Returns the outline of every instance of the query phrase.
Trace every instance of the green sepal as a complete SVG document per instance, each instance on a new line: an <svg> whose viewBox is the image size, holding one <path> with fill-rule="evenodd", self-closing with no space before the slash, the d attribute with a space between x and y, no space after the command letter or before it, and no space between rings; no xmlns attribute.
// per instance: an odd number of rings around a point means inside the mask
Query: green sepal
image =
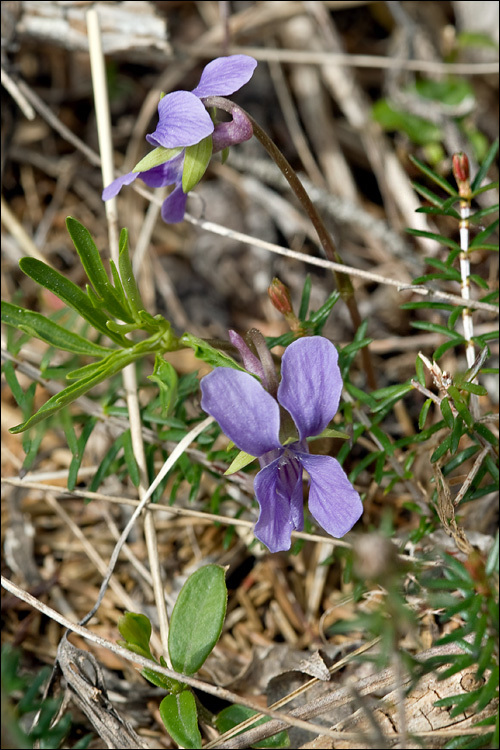
<svg viewBox="0 0 500 750"><path fill-rule="evenodd" d="M224 475L228 476L233 474L242 469L254 461L257 457L251 455L241 450L224 473Z"/></svg>
<svg viewBox="0 0 500 750"><path fill-rule="evenodd" d="M160 715L165 726L168 732L172 738L180 747L190 749L197 749L202 747L201 735L198 726L198 721L195 698L189 690L185 690L175 695L167 695L161 702L159 708Z"/></svg>
<svg viewBox="0 0 500 750"><path fill-rule="evenodd" d="M213 146L211 134L198 143L186 148L182 178L182 190L186 194L196 186L205 173L212 155Z"/></svg>
<svg viewBox="0 0 500 750"><path fill-rule="evenodd" d="M328 438L349 439L350 435L344 432L336 430L332 428L325 428L319 435L313 436L307 438L307 442L311 442L323 438Z"/></svg>
<svg viewBox="0 0 500 750"><path fill-rule="evenodd" d="M66 329L45 316L37 312L30 311L8 302L1 302L1 316L2 322L43 341L60 350L88 356L99 357L111 353L111 349L94 343L73 332Z"/></svg>
<svg viewBox="0 0 500 750"><path fill-rule="evenodd" d="M180 591L171 616L168 643L168 648L173 668L178 672L189 675L198 671L214 647L221 634L227 606L227 592L224 567L213 564L202 567L190 576Z"/></svg>
<svg viewBox="0 0 500 750"><path fill-rule="evenodd" d="M177 399L178 377L177 373L173 365L157 353L155 359L154 370L152 374L148 376L148 379L157 384L159 388L159 394L163 413L166 417L171 413L175 405Z"/></svg>
<svg viewBox="0 0 500 750"><path fill-rule="evenodd" d="M213 367L229 367L246 372L246 370L233 359L227 355L221 352L212 346L207 342L189 333L184 333L180 340L180 344L193 348L196 358L208 363Z"/></svg>
<svg viewBox="0 0 500 750"><path fill-rule="evenodd" d="M133 172L144 172L161 165L177 156L182 151L182 147L178 147L170 149L162 147L158 147L148 154L136 164L132 171Z"/></svg>
<svg viewBox="0 0 500 750"><path fill-rule="evenodd" d="M228 146L221 151L221 163L224 164L225 164L229 156L230 150Z"/></svg>
<svg viewBox="0 0 500 750"><path fill-rule="evenodd" d="M251 718L258 715L255 711L239 704L235 704L223 709L216 717L215 722L217 729L222 733L229 731L238 725ZM251 747L258 748L287 748L291 746L287 730L284 730L266 739L251 745ZM251 726L254 728L270 721L269 717L262 717Z"/></svg>

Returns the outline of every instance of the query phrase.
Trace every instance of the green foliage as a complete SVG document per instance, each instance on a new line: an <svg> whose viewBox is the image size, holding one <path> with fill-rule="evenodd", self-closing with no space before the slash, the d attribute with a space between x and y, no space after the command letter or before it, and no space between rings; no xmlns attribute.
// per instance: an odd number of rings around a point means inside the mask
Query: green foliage
<svg viewBox="0 0 500 750"><path fill-rule="evenodd" d="M170 620L168 646L169 656L174 670L182 674L191 675L198 671L215 646L220 636L225 617L227 604L227 593L224 568L211 564L200 568L187 579L179 594ZM140 672L146 679L170 693L160 703L160 714L169 734L180 746L188 748L201 748L201 737L198 727L198 717L196 701L189 687L182 682L159 673L153 668L145 668ZM120 620L118 626L122 639L118 643L129 650L155 662L149 646L152 631L150 621L144 614L126 613ZM162 656L159 664L167 666Z"/></svg>
<svg viewBox="0 0 500 750"><path fill-rule="evenodd" d="M331 293L321 307L316 311L311 311L309 318L307 316L309 305L311 286L311 280L308 275L304 284L298 317L301 323L301 329L308 335L321 335L324 326L334 306L340 298L340 294L336 289ZM266 345L271 349L277 346L288 346L297 337L293 332L289 332L278 337L266 337Z"/></svg>
<svg viewBox="0 0 500 750"><path fill-rule="evenodd" d="M227 593L223 568L215 565L209 565L201 568L192 575L184 585L178 597L171 617L169 633L169 654L175 670L188 675L198 671L215 645L221 633L227 605Z"/></svg>
<svg viewBox="0 0 500 750"><path fill-rule="evenodd" d="M163 698L159 706L160 716L173 740L181 747L186 748L202 748L201 735L198 726L196 704L193 694L188 690L184 690L178 693L168 695Z"/></svg>
<svg viewBox="0 0 500 750"><path fill-rule="evenodd" d="M59 748L69 731L73 719L68 712L54 724L62 701L52 698L43 699L41 695L43 686L50 677L50 667L44 667L35 676L20 672L20 651L5 644L2 648L1 669L2 697L2 737L16 744L12 746L26 748L40 747L47 750ZM89 734L72 747L76 748L86 748L93 737ZM38 714L36 723L32 726L34 718Z"/></svg>
<svg viewBox="0 0 500 750"><path fill-rule="evenodd" d="M222 733L229 731L241 723L257 715L253 710L239 704L235 704L222 710L217 716L215 722L217 729ZM282 731L265 740L252 744L251 747L256 748L285 748L290 747L290 742L287 731ZM251 727L256 727L269 721L269 717L264 717L255 722Z"/></svg>

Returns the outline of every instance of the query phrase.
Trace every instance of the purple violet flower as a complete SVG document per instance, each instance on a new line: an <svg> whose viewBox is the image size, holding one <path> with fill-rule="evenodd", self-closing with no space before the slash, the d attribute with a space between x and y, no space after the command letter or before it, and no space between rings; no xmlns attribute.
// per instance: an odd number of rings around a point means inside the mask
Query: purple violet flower
<svg viewBox="0 0 500 750"><path fill-rule="evenodd" d="M361 499L337 460L330 456L310 454L306 438L320 435L337 412L342 386L337 350L333 344L321 336L298 339L287 348L282 358L281 377L276 401L251 374L229 368L217 368L201 380L202 408L217 420L223 431L239 449L259 458L261 469L255 479L254 488L260 508L260 514L254 530L255 536L273 552L290 549L291 531L303 529L303 493L302 470L306 470L310 479L309 510L318 523L333 537L342 537L350 530L362 514ZM291 415L297 431L296 442L287 443L288 435L280 434L280 428L288 421L279 416L283 409Z"/></svg>
<svg viewBox="0 0 500 750"><path fill-rule="evenodd" d="M204 67L198 86L192 91L178 91L165 95L158 104L159 120L156 130L145 138L151 145L168 149L183 149L180 153L164 163L144 171L133 171L119 177L104 189L101 198L105 201L116 196L124 185L130 185L138 176L150 187L176 186L164 201L161 210L162 219L168 223L177 223L183 220L187 198L182 186L185 151L186 147L195 146L209 136L213 137L213 153L249 139L252 135L251 124L242 113L235 111L231 122L223 122L215 125L203 103L204 98L212 96L226 96L235 92L251 79L257 62L247 55L234 55L215 59Z"/></svg>
<svg viewBox="0 0 500 750"><path fill-rule="evenodd" d="M182 174L184 159L184 150L181 153L164 163L145 171L130 172L117 178L103 190L102 199L106 201L116 196L124 185L129 185L137 178L141 178L148 187L156 188L175 185L174 189L163 202L161 210L162 219L167 223L177 223L182 221L184 217L187 195L182 190Z"/></svg>

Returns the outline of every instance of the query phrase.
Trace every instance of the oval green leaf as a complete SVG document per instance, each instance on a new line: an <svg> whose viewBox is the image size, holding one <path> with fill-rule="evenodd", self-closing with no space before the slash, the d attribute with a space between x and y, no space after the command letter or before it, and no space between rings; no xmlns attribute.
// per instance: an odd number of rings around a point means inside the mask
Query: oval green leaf
<svg viewBox="0 0 500 750"><path fill-rule="evenodd" d="M201 735L199 730L195 700L193 695L188 689L176 694L167 695L161 702L159 708L161 718L168 732L176 743L183 748L192 748L197 749L202 747Z"/></svg>
<svg viewBox="0 0 500 750"><path fill-rule="evenodd" d="M179 593L171 618L168 643L170 656L173 668L178 672L189 675L195 673L202 665L214 647L221 634L227 606L227 593L224 568L211 564L201 568L190 576Z"/></svg>

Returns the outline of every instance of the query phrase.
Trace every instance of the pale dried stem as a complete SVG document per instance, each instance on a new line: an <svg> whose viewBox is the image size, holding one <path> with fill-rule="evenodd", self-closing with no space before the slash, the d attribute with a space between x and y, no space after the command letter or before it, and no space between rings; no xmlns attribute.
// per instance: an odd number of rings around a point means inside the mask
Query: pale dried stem
<svg viewBox="0 0 500 750"><path fill-rule="evenodd" d="M468 368L472 368L475 361L475 351L474 344L472 340L474 334L473 329L473 323L471 311L469 306L470 298L470 262L468 253L469 249L469 232L470 200L460 200L460 245L461 249L460 258L461 282L461 290L462 298L466 301L467 305L463 311L462 316L464 331L464 335L466 342L466 356ZM470 409L473 417L476 421L479 416L479 400L477 394L471 394L470 399ZM471 381L477 383L477 379Z"/></svg>
<svg viewBox="0 0 500 750"><path fill-rule="evenodd" d="M111 131L111 122L106 81L105 67L98 13L91 9L87 14L89 49L93 82L103 184L108 185L114 178L113 153ZM132 447L140 474L139 495L142 502L147 495L148 475L142 432L142 426L138 398L135 365L125 367L122 375L125 390L130 423ZM144 532L153 584L154 597L159 621L163 655L167 664L171 666L168 653L168 617L158 554L154 516L150 511L144 510ZM118 268L119 241L117 205L116 198L105 203L108 225L110 253Z"/></svg>

